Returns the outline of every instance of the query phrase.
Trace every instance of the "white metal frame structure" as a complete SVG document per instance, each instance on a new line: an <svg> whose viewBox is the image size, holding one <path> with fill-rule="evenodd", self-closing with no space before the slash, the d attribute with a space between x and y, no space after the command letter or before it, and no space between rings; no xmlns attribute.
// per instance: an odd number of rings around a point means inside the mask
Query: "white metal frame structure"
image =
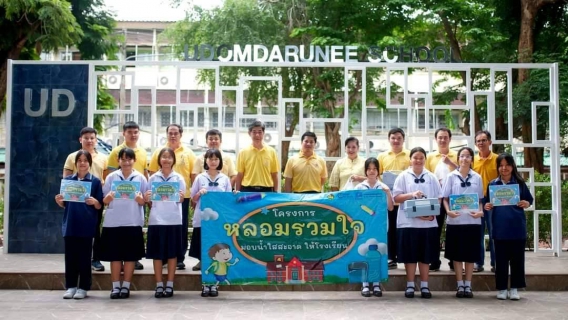
<svg viewBox="0 0 568 320"><path fill-rule="evenodd" d="M13 64L88 64L90 69L89 78L88 125L92 126L95 115L131 114L137 122L139 105L139 90L150 90L152 95L151 112L152 147L157 147L156 106L158 79L155 86L136 86L136 67L173 67L176 71L176 119L180 119L180 111L193 111L194 122L197 126L198 108L217 110L219 129L224 130L223 92L232 91L236 92L235 133L248 133L241 128L241 120L261 118L264 122L276 122L280 139L275 149L281 154L281 141L299 141L300 136L284 137L286 107L292 104L299 104L300 116L297 132L301 133L309 129L311 123L335 122L341 124L341 128L349 128L351 111L345 107L344 118L304 118L304 100L282 96L282 80L279 76L269 77L241 77L237 86L223 86L220 82L221 67L259 67L268 68L295 67L332 67L344 70L344 101L348 103L349 94L348 87L350 72L361 71L365 85L369 68L382 68L386 73L387 109L406 110L406 118L399 117L399 125L406 122L407 132L406 147L412 147L409 137L429 138L429 146L432 151L433 132L430 128L430 116L425 116L424 130L418 130L413 121L418 115L418 109L411 101L418 99L424 101L424 116L434 110L461 110L470 112L470 132L474 134L474 98L485 97L487 101L487 122L485 128L495 134L495 93L505 87L507 96L508 125L507 140L493 140L494 144L510 145L513 157L519 152L516 148L531 147L542 147L550 150L550 182L534 182L534 168L523 168L519 171L527 172L530 178L527 184L534 196L535 187L551 187L552 201L552 210L536 210L534 205L528 209L534 212L534 251L549 251L556 256L560 255L562 249L560 157L558 64L486 64L464 63L368 63L346 62L342 63L312 62L286 62L282 63L264 62L221 62L217 61L165 62L98 61L49 62L37 61L10 61L8 70L7 111L7 141L10 141L12 108L11 87ZM534 101L531 106L532 118L532 143L523 143L513 139L513 92L512 73L514 69L539 69L548 70L550 82L550 101ZM97 76L124 76L130 79L131 103L129 110L98 110L96 106L97 96ZM181 73L183 69L212 70L215 74L215 101L210 103L206 94L203 103L182 103L180 98L182 77ZM464 88L465 105L433 105L433 75L441 71L465 72L468 85ZM278 85L277 113L262 114L262 107L256 114L244 113L244 96L248 81L272 81ZM362 102L360 135L366 147L371 139L386 139L386 135L373 134L368 128L368 109L377 107L367 105L367 91L364 84L360 91L360 98ZM551 215L552 248L540 250L538 236L540 215ZM409 86L413 69L427 70L428 76L428 92L410 93ZM483 91L473 91L470 82L472 69L486 69L490 75L489 89ZM537 107L547 107L549 114L548 140L537 140ZM390 100L393 74L403 75L403 82L398 84L402 89L395 94L402 95L402 104L393 104ZM10 149L8 144L6 155L7 161L5 197L5 206L9 211ZM117 70L124 66L136 66L125 71L95 71L95 66L110 66ZM496 83L496 72L505 73L507 78L506 86ZM474 150L474 135L461 137ZM5 214L4 231L8 235L9 215ZM189 132L197 139L198 129L195 125ZM4 250L7 253L8 239L6 235ZM241 143L237 136L236 147L237 152ZM341 142L341 155L345 151ZM329 157L325 160L336 160L340 159ZM366 148L367 156L370 148Z"/></svg>

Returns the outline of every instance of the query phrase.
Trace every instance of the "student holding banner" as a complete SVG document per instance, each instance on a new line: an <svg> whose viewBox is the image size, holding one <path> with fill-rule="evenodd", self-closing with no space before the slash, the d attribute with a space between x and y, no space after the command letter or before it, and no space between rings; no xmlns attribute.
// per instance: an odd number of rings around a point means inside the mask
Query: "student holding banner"
<svg viewBox="0 0 568 320"><path fill-rule="evenodd" d="M284 192L305 193L321 193L327 177L327 168L325 160L313 152L318 139L315 133L307 131L301 137L302 148L299 154L288 159L285 169L284 174L285 179Z"/></svg>
<svg viewBox="0 0 568 320"><path fill-rule="evenodd" d="M104 172L107 167L107 158L105 155L98 153L96 149L97 143L97 135L96 130L90 127L84 127L80 132L79 141L81 144L81 149L89 152L92 159L92 164L88 171L103 182L104 182ZM97 226L92 247L92 259L91 266L94 271L104 271L105 267L100 262L100 227L102 222L103 212L102 207L97 214ZM75 161L77 152L70 153L65 162L63 172L63 178L71 175L77 173L77 167Z"/></svg>
<svg viewBox="0 0 568 320"><path fill-rule="evenodd" d="M382 153L377 156L380 165L379 170L379 174L382 178L383 183L387 184L391 189L393 186L392 182L392 177L402 171L408 169L410 165L409 156L409 151L404 148L405 132L400 128L393 128L388 133L388 137L391 148L391 150ZM398 243L397 238L397 217L399 209L398 202L395 202L394 208L388 212L388 247L389 261L388 263L389 269L396 269L398 260L397 257L398 251L397 247ZM387 176L391 177L387 180Z"/></svg>
<svg viewBox="0 0 568 320"><path fill-rule="evenodd" d="M85 150L79 150L76 154L74 163L77 170L76 174L64 178L64 180L75 181L80 181L90 184L90 196L85 199L84 202L74 202L64 201L63 195L59 194L55 196L55 200L58 205L65 209L62 226L62 230L65 246L65 285L67 289L63 297L65 299L82 299L86 297L91 285L91 252L93 237L95 236L98 218L98 212L102 209L103 197L101 181L89 172L92 162L91 154Z"/></svg>
<svg viewBox="0 0 568 320"><path fill-rule="evenodd" d="M498 292L497 298L501 300L509 299L514 300L520 300L518 289L526 287L525 276L525 247L527 235L526 220L524 209L530 207L534 200L524 180L518 172L513 156L503 152L497 157L496 164L499 173L499 177L491 181L487 188L485 210L492 211L492 227L495 250L495 279ZM507 205L496 205L496 199L490 198L492 187L509 186L518 187L518 194L514 195L519 201L515 204L510 201ZM510 291L507 292L510 269Z"/></svg>
<svg viewBox="0 0 568 320"><path fill-rule="evenodd" d="M196 207L193 220L194 232L192 239L192 243L195 248L199 250L199 255L198 259L201 260L201 217L203 213L200 206L201 202L200 197L209 192L231 192L232 189L230 179L220 171L223 169L223 159L220 151L216 149L208 149L204 156L205 160L204 169L207 170L197 176L191 188L191 200L196 203ZM218 289L216 285L209 286L203 285L201 295L203 297L214 297L218 296Z"/></svg>
<svg viewBox="0 0 568 320"><path fill-rule="evenodd" d="M379 163L377 159L372 157L365 160L365 174L367 179L362 182L355 187L355 190L364 190L379 189L383 190L386 194L387 204L387 210L393 210L393 201L390 189L384 184L379 180L378 171L379 173ZM374 282L373 285L372 295L379 297L383 296L382 295L382 291L380 287L380 282ZM362 296L367 297L371 297L371 292L369 288L369 282L363 282L361 292Z"/></svg>
<svg viewBox="0 0 568 320"><path fill-rule="evenodd" d="M182 250L182 206L181 204L184 200L185 186L185 182L182 176L173 170L176 160L174 151L170 148L163 148L158 155L160 170L150 177L147 185L153 189L145 192L145 201L150 204L151 208L148 224L147 244L146 259L153 259L154 274L156 281L155 298L168 298L173 296L174 292L174 282L177 258ZM174 192L179 195L175 201L170 199L170 194L164 196L165 202L157 189L162 182L167 184L163 187L167 191ZM168 274L165 289L163 284L162 273L163 261L167 261ZM176 189L170 188L174 185L167 185L168 182L176 185Z"/></svg>
<svg viewBox="0 0 568 320"><path fill-rule="evenodd" d="M428 299L432 296L428 285L429 273L429 264L437 259L436 255L439 244L437 240L437 223L433 215L427 216L407 217L405 212L406 202L408 200L427 198L441 199L441 188L436 176L424 168L426 153L422 147L415 147L410 152L410 161L411 167L399 174L395 181L392 194L395 203L401 203L398 209L397 222L398 256L399 261L405 264L407 279L407 286L405 292L405 297L414 298L415 288L414 282L417 263L420 273L421 282L420 287L421 297Z"/></svg>
<svg viewBox="0 0 568 320"><path fill-rule="evenodd" d="M443 205L447 214L445 258L453 262L457 283L456 298L473 298L473 294L471 281L473 273L474 263L478 258L480 238L481 218L483 214L482 206L483 192L482 177L471 169L474 153L472 149L467 146L458 150L459 168L450 173L444 182L442 191L443 199ZM462 273L465 262L465 283Z"/></svg>
<svg viewBox="0 0 568 320"><path fill-rule="evenodd" d="M101 238L101 260L111 262L111 273L112 289L110 299L119 299L130 298L130 285L134 271L135 262L140 260L145 254L144 241L142 228L144 224L144 209L145 201L143 195L147 189L147 182L145 177L133 168L136 158L135 152L129 148L119 150L118 157L120 169L113 172L108 176L103 187L104 197L103 201L107 206ZM124 275L122 285L120 281L122 264L124 260Z"/></svg>
<svg viewBox="0 0 568 320"><path fill-rule="evenodd" d="M359 183L365 180L365 174L364 167L365 159L359 155L359 140L354 137L350 137L345 140L345 148L346 156L335 163L329 178L329 185L332 191L344 190L348 182L351 181L349 188L355 187Z"/></svg>

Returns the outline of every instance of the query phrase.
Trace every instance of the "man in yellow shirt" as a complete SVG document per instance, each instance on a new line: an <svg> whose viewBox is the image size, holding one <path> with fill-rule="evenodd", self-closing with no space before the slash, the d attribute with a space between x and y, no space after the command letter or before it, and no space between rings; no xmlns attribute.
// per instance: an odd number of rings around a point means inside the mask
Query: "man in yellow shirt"
<svg viewBox="0 0 568 320"><path fill-rule="evenodd" d="M435 140L438 146L438 150L427 155L425 166L427 170L435 174L441 185L449 173L457 168L457 151L449 149L452 135L450 130L446 128L440 128L435 131ZM440 240L447 213L444 206L440 206L440 215L436 216L438 227L438 238ZM439 271L441 263L440 256L440 246L437 246L438 260L430 264L430 271ZM450 260L450 268L453 269L453 264Z"/></svg>
<svg viewBox="0 0 568 320"><path fill-rule="evenodd" d="M491 135L488 131L484 130L482 131L478 131L475 136L475 143L478 150L478 154L474 156L473 169L476 172L482 177L484 197L487 192L487 187L490 181L498 177L497 164L496 162L498 155L491 151L492 140L491 139ZM480 259L475 265L474 272L480 272L484 270L485 252L485 226L487 226L489 237L490 257L491 271L494 272L495 264L495 254L492 234L491 215L491 211L484 210L484 217L481 218L481 234L482 232Z"/></svg>
<svg viewBox="0 0 568 320"><path fill-rule="evenodd" d="M222 138L222 133L216 129L212 129L206 132L206 141L208 149L215 149L220 150L223 161L223 167L221 171L230 178L231 184L233 187L237 174L237 173L233 159L227 156L223 153L221 148ZM192 170L191 177L192 184L197 175L205 171L204 166L204 156L199 156L196 160Z"/></svg>
<svg viewBox="0 0 568 320"><path fill-rule="evenodd" d="M404 131L400 128L393 128L388 133L389 142L391 146L391 150L382 153L378 155L379 167L379 174L383 176L383 183L384 181L384 172L392 172L396 173L408 169L410 165L410 151L403 148L405 136ZM387 238L389 259L388 264L389 269L393 269L397 268L397 224L396 224L399 205L396 203L393 209L388 211L388 227ZM392 191L392 185L387 183L391 189Z"/></svg>
<svg viewBox="0 0 568 320"><path fill-rule="evenodd" d="M92 165L90 169L91 174L99 178L103 183L104 179L104 171L106 170L107 162L107 158L105 155L101 154L96 151L97 141L96 130L90 127L84 127L80 132L79 142L81 143L81 149L89 152L92 157ZM102 208L96 212L98 213L97 220L97 229L94 237L92 259L92 269L95 271L104 271L105 269L100 260L100 227L102 220L102 216L104 208ZM77 172L77 169L75 164L75 160L77 152L73 152L68 156L64 165L63 173L63 177L71 175Z"/></svg>
<svg viewBox="0 0 568 320"><path fill-rule="evenodd" d="M190 177L196 158L192 150L183 146L181 140L183 129L179 124L169 124L166 130L167 132L168 142L164 147L156 149L153 154L148 169L150 176L160 169L158 162L158 155L162 148L167 147L171 148L174 152L176 157L176 163L173 168L173 170L183 176L186 184L186 189L184 195L184 200L182 204L182 248L183 250L177 260L177 268L181 270L185 269L184 261L188 246L188 219L190 200L191 181Z"/></svg>
<svg viewBox="0 0 568 320"><path fill-rule="evenodd" d="M139 126L136 122L128 121L123 126L123 132L124 142L112 150L109 156L107 169L105 172L105 177L112 172L118 169L119 166L118 161L118 152L124 148L128 147L134 151L136 156L136 161L133 168L142 174L148 179L147 164L147 154L145 149L138 146L138 141L140 134Z"/></svg>
<svg viewBox="0 0 568 320"><path fill-rule="evenodd" d="M314 149L317 142L317 138L315 133L307 131L301 137L302 146L299 155L289 158L285 168L284 175L285 179L284 192L305 193L317 193L321 192L327 178L327 169L325 160L314 153Z"/></svg>
<svg viewBox="0 0 568 320"><path fill-rule="evenodd" d="M261 121L256 120L248 127L249 135L252 140L252 144L248 147L240 151L237 158L237 167L236 190L243 192L279 192L279 181L278 177L280 170L278 158L275 150L271 147L264 144L265 125Z"/></svg>

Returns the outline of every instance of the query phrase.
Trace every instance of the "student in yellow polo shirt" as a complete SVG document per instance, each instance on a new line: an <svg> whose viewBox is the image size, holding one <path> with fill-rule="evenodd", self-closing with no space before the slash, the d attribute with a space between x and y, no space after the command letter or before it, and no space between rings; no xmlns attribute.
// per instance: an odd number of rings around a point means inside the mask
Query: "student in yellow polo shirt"
<svg viewBox="0 0 568 320"><path fill-rule="evenodd" d="M107 166L107 157L104 155L97 152L96 149L97 141L96 130L90 127L84 127L80 132L79 142L81 143L81 149L90 152L92 159L92 164L90 167L89 172L101 180L101 182L104 181L103 176ZM92 260L92 269L95 271L104 271L105 269L100 260L100 228L102 221L103 208L98 210L97 223L97 227L94 238ZM63 173L63 177L71 175L77 172L77 169L75 164L75 160L77 152L73 152L68 156L64 165Z"/></svg>
<svg viewBox="0 0 568 320"><path fill-rule="evenodd" d="M388 171L398 172L406 170L410 167L410 151L404 148L405 132L400 128L393 128L388 133L389 144L391 145L391 150L382 153L378 155L379 167L379 174L382 175ZM393 269L397 268L397 217L399 205L395 203L393 210L388 210L388 227L387 238L389 259L388 264L389 269ZM385 181L383 177L383 182Z"/></svg>
<svg viewBox="0 0 568 320"><path fill-rule="evenodd" d="M284 192L305 193L317 193L321 192L327 178L327 169L325 160L313 152L317 141L315 133L307 131L301 137L302 146L299 154L288 159L285 169L284 174L285 179Z"/></svg>
<svg viewBox="0 0 568 320"><path fill-rule="evenodd" d="M491 151L492 140L491 139L491 135L488 131L484 130L482 131L478 131L475 136L475 143L478 150L478 154L474 156L473 169L476 172L482 177L484 197L485 195L486 197L487 187L490 181L498 177L497 164L496 162L498 155ZM480 260L474 265L474 272L479 272L484 271L485 251L485 227L486 225L489 236L490 258L491 269L494 273L495 263L495 254L493 242L491 219L491 211L484 210L484 217L481 218L481 225L482 239L480 256Z"/></svg>
<svg viewBox="0 0 568 320"><path fill-rule="evenodd" d="M196 158L192 150L183 146L181 140L183 129L179 124L169 124L166 130L167 132L168 141L165 147L168 147L175 151L176 162L173 168L173 170L183 176L186 184L186 188L182 205L182 246L183 252L180 252L177 261L177 269L181 270L185 269L184 261L188 246L188 218L190 202L190 198L191 182L190 177ZM158 155L162 148L157 148L154 152L151 159L148 170L150 175L151 175L160 170L158 162Z"/></svg>
<svg viewBox="0 0 568 320"><path fill-rule="evenodd" d="M105 173L105 177L112 172L118 169L119 166L118 161L118 152L124 148L127 147L131 149L135 152L136 160L133 167L134 169L143 175L148 179L147 166L147 155L146 150L138 145L138 141L140 134L139 126L136 122L128 121L123 126L123 132L124 142L112 150L109 156L108 163L108 167Z"/></svg>
<svg viewBox="0 0 568 320"><path fill-rule="evenodd" d="M237 158L237 167L236 190L243 192L279 192L279 182L278 175L280 171L278 158L275 150L271 147L264 144L265 125L261 121L256 120L248 127L249 135L252 140L252 144L248 147L240 151Z"/></svg>
<svg viewBox="0 0 568 320"><path fill-rule="evenodd" d="M428 154L426 159L425 168L436 176L441 185L450 172L454 171L457 167L457 151L450 149L450 145L452 134L448 128L440 128L435 131L434 137L437 144L438 150ZM438 225L438 241L440 241L447 213L444 206L440 205L440 214L436 218ZM438 257L434 262L430 264L429 271L439 271L441 266L440 253L440 245L436 248L437 250ZM453 269L453 263L451 260L449 263L450 268Z"/></svg>

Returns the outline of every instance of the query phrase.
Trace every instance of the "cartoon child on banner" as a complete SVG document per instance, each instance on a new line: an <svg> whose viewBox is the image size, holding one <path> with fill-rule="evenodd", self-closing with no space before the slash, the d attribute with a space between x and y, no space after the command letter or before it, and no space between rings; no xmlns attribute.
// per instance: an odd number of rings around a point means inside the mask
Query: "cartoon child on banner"
<svg viewBox="0 0 568 320"><path fill-rule="evenodd" d="M239 262L239 258L235 258L233 263L228 262L232 259L233 255L230 250L230 246L224 243L217 243L212 246L208 251L208 255L213 261L209 267L204 271L205 274L209 274L209 270L213 269L212 271L217 281L215 285L218 286L220 282L224 282L228 285L230 285L228 278L227 280L228 268L229 266L233 266Z"/></svg>

